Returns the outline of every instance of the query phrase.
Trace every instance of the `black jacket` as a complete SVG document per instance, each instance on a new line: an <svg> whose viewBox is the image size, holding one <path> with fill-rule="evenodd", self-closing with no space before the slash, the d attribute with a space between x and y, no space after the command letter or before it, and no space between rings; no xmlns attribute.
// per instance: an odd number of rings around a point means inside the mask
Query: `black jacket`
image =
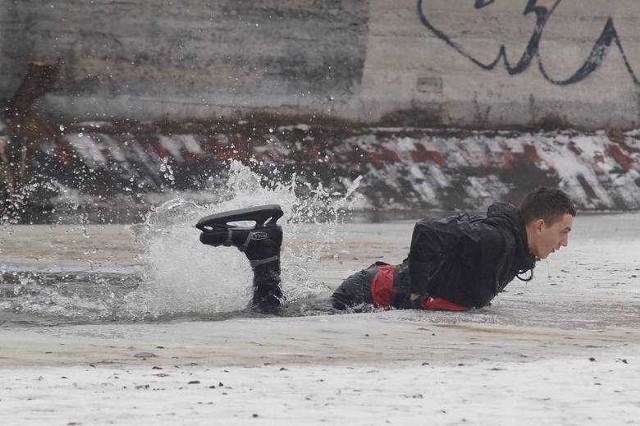
<svg viewBox="0 0 640 426"><path fill-rule="evenodd" d="M439 297L468 308L485 306L518 275L534 268L536 259L529 251L524 223L518 209L508 203L496 203L489 207L486 216L462 214L439 220L425 219L418 222L414 228L409 255L403 264L409 283L410 293L420 293L423 297Z"/></svg>

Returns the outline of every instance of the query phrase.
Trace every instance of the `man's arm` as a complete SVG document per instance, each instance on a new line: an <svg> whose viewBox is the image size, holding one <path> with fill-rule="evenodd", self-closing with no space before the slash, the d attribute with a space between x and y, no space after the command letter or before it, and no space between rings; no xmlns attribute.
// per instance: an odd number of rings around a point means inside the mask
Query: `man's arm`
<svg viewBox="0 0 640 426"><path fill-rule="evenodd" d="M426 296L442 298L450 302L467 307L478 307L486 305L495 295L498 269L505 252L505 242L502 234L493 227L482 223L437 223L421 221L416 225L408 259L411 284L412 300L421 299Z"/></svg>
<svg viewBox="0 0 640 426"><path fill-rule="evenodd" d="M445 258L446 253L450 250L451 238L445 239L440 228L444 225L433 220L424 219L415 224L408 257L409 272L411 287L411 296L412 300L428 294L429 283L438 270Z"/></svg>

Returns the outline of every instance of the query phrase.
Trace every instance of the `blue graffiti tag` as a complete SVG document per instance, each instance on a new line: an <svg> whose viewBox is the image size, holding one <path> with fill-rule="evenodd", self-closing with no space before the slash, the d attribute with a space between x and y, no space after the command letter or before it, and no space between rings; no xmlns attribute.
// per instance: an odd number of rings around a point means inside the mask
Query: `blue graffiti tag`
<svg viewBox="0 0 640 426"><path fill-rule="evenodd" d="M595 43L587 59L569 78L563 80L553 78L545 68L539 50L544 28L551 16L562 0L556 0L550 8L538 5L538 0L528 0L523 15L535 14L536 20L534 30L520 59L514 64L510 63L506 55L506 48L504 44L500 46L497 57L489 63L484 63L475 57L461 45L433 25L424 10L424 0L418 0L417 10L421 23L430 31L460 54L482 69L488 71L493 70L501 61L510 75L515 75L523 73L528 69L535 57L539 69L544 78L552 84L561 86L575 84L587 78L600 67L613 44L617 47L621 54L626 69L636 85L640 85L640 81L629 62L611 17L608 18L600 36ZM492 4L496 0L475 0L474 6L476 10L486 7Z"/></svg>

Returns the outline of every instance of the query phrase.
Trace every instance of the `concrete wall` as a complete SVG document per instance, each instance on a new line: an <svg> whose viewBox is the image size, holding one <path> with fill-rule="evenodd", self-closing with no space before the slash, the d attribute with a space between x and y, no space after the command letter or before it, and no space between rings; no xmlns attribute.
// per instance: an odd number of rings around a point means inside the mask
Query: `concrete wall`
<svg viewBox="0 0 640 426"><path fill-rule="evenodd" d="M241 114L257 110L287 114L320 114L365 122L415 126L446 125L486 128L564 124L591 129L609 127L634 128L640 124L640 12L636 0L551 0L547 1L505 0L450 1L446 0L261 0L114 1L110 0L0 0L0 99L8 99L18 87L28 59L62 61L62 73L56 90L47 97L46 108L72 119L127 117L140 119L191 118Z"/></svg>
<svg viewBox="0 0 640 426"><path fill-rule="evenodd" d="M587 128L620 127L636 127L640 121L640 9L637 1L557 0L548 1L502 0L451 1L445 0L402 0L393 2L372 0L370 4L369 34L362 88L363 103L374 117L396 109L411 108L415 117L433 116L434 121L450 124L462 123L483 127L564 123Z"/></svg>
<svg viewBox="0 0 640 426"><path fill-rule="evenodd" d="M60 86L48 100L54 109L68 116L83 118L107 116L124 116L144 119L164 117L181 118L264 108L305 113L319 110L331 113L333 103L347 104L358 94L363 67L366 43L367 3L359 0L327 1L182 0L178 1L46 0L13 1L1 0L2 56L0 70L5 77L0 83L0 96L7 98L15 91L29 58L63 62Z"/></svg>

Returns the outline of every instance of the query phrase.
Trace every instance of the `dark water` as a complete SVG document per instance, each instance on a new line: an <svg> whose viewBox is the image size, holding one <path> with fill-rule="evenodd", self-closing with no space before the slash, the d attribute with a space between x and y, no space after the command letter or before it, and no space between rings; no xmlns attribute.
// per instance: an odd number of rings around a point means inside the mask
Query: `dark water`
<svg viewBox="0 0 640 426"><path fill-rule="evenodd" d="M52 272L27 271L12 271L0 273L0 297L1 301L0 320L4 325L8 323L27 324L51 324L134 320L138 314L123 309L126 295L140 286L142 278L138 274L131 272Z"/></svg>
<svg viewBox="0 0 640 426"><path fill-rule="evenodd" d="M139 322L162 322L180 320L195 320L218 321L240 317L257 317L268 316L253 311L247 302L247 308L224 311L210 311L202 310L171 312L157 312L145 311L143 307L134 306L128 297L145 284L145 277L141 274L131 271L125 272L64 272L12 271L0 273L0 326L51 326L77 324L124 323ZM282 316L302 316L340 313L331 307L329 293L322 295L308 295L287 301L278 315ZM361 312L372 308L363 307L353 311Z"/></svg>

